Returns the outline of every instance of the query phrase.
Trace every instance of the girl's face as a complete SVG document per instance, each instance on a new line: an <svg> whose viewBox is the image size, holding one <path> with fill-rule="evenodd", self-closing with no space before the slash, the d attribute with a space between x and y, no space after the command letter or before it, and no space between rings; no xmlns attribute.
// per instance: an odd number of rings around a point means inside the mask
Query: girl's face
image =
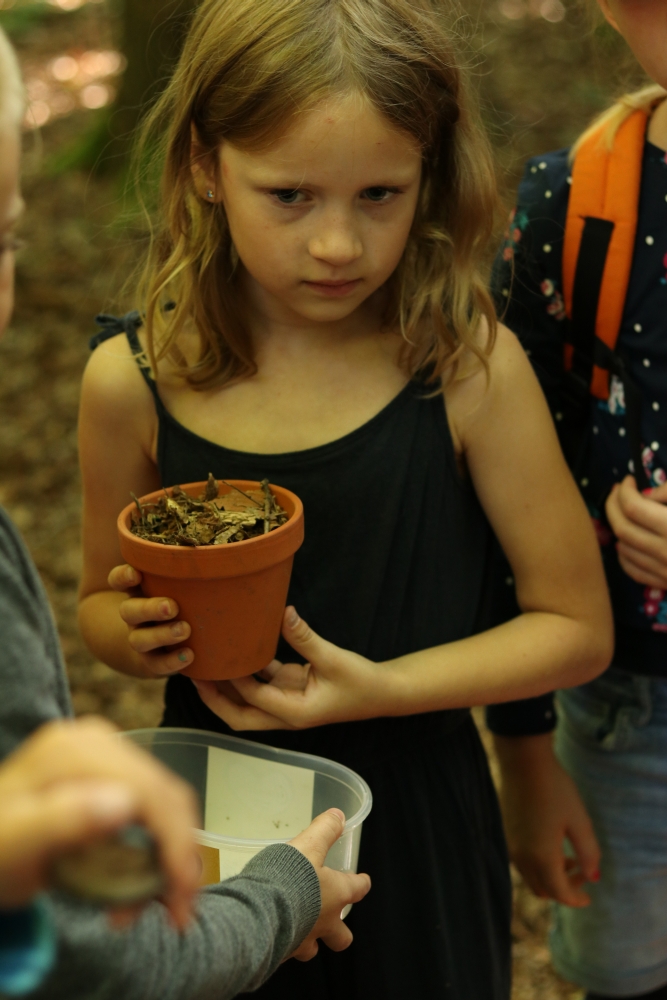
<svg viewBox="0 0 667 1000"><path fill-rule="evenodd" d="M643 69L653 81L667 88L667 3L663 0L597 0L606 18L624 37Z"/></svg>
<svg viewBox="0 0 667 1000"><path fill-rule="evenodd" d="M12 125L0 126L0 336L3 334L11 316L14 300L14 267L13 230L23 210L23 202L20 191L20 139L18 127Z"/></svg>
<svg viewBox="0 0 667 1000"><path fill-rule="evenodd" d="M335 322L346 318L388 280L400 261L414 217L421 179L421 152L412 138L396 130L362 98L355 94L328 100L307 114L266 152L245 152L223 143L214 197L224 203L234 244L248 275L251 301L264 315L287 323Z"/></svg>

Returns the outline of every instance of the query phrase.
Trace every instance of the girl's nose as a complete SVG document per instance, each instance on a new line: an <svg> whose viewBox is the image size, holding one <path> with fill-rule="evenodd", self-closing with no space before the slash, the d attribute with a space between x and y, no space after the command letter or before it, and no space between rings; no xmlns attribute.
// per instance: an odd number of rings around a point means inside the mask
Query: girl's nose
<svg viewBox="0 0 667 1000"><path fill-rule="evenodd" d="M339 215L322 219L316 235L309 240L309 253L315 258L326 262L334 266L342 266L350 263L362 256L363 248L362 243L355 231L351 221Z"/></svg>

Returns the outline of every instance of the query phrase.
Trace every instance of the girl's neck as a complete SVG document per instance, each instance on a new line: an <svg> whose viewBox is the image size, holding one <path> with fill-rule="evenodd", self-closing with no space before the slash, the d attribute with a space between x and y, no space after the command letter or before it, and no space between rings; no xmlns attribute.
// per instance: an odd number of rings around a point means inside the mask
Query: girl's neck
<svg viewBox="0 0 667 1000"><path fill-rule="evenodd" d="M268 351L305 351L310 354L326 352L375 338L382 332L383 303L381 294L377 293L366 301L350 315L334 322L322 322L294 313L258 288L251 277L246 275L246 298L251 331L256 353L261 355Z"/></svg>
<svg viewBox="0 0 667 1000"><path fill-rule="evenodd" d="M654 145L663 150L667 151L667 99L664 99L655 110L650 120L648 132L648 140Z"/></svg>

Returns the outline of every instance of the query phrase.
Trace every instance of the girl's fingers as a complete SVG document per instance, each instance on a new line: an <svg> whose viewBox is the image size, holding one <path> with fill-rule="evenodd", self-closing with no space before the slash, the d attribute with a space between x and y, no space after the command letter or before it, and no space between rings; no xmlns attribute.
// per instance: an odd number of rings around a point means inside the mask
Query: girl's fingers
<svg viewBox="0 0 667 1000"><path fill-rule="evenodd" d="M353 938L352 933L345 923L341 920L336 928L330 933L321 937L322 942L331 950L335 952L340 952L346 949L352 944Z"/></svg>
<svg viewBox="0 0 667 1000"><path fill-rule="evenodd" d="M582 881L597 881L599 877L599 869L601 858L601 850L590 818L586 812L582 811L574 820L569 823L566 832L575 854L575 859L566 858L566 869L571 870L578 869L581 873Z"/></svg>
<svg viewBox="0 0 667 1000"><path fill-rule="evenodd" d="M667 561L667 540L628 519L620 509L615 510L610 507L608 518L614 534L617 539L647 554L659 557L662 555Z"/></svg>
<svg viewBox="0 0 667 1000"><path fill-rule="evenodd" d="M169 624L135 629L129 632L128 639L133 650L138 653L146 653L160 648L178 644L188 639L191 633L191 628L187 622L178 621Z"/></svg>
<svg viewBox="0 0 667 1000"><path fill-rule="evenodd" d="M128 565L124 564L113 568L110 572L108 578L108 585L113 591L124 592L140 585L142 581L142 575L139 571Z"/></svg>
<svg viewBox="0 0 667 1000"><path fill-rule="evenodd" d="M201 699L211 710L236 731L255 730L288 729L294 728L284 721L246 703L239 704L220 691L214 682L193 680Z"/></svg>
<svg viewBox="0 0 667 1000"><path fill-rule="evenodd" d="M186 647L167 653L149 653L141 654L140 659L147 676L156 678L167 677L186 669L194 660L194 654L192 650Z"/></svg>
<svg viewBox="0 0 667 1000"><path fill-rule="evenodd" d="M617 550L620 564L625 573L638 583L659 589L667 589L667 568L656 560L623 543L618 543Z"/></svg>
<svg viewBox="0 0 667 1000"><path fill-rule="evenodd" d="M274 688L287 690L304 691L307 685L310 668L309 664L304 665L300 664L289 663L280 666L269 679Z"/></svg>
<svg viewBox="0 0 667 1000"><path fill-rule="evenodd" d="M179 609L177 603L171 599L158 597L154 598L131 598L121 603L119 607L119 612L122 619L128 626L135 626L150 622L170 621L177 616Z"/></svg>
<svg viewBox="0 0 667 1000"><path fill-rule="evenodd" d="M633 478L629 477L621 485L614 488L607 501L606 511L609 522L616 537L636 548L667 560L667 509L660 503L642 496L637 490Z"/></svg>
<svg viewBox="0 0 667 1000"><path fill-rule="evenodd" d="M288 606L285 610L282 633L287 642L310 663L325 664L339 649L313 631L304 620L300 618L294 606Z"/></svg>
<svg viewBox="0 0 667 1000"><path fill-rule="evenodd" d="M275 659L266 667L255 675L267 681L271 681L276 674L282 669L283 665L279 660Z"/></svg>
<svg viewBox="0 0 667 1000"><path fill-rule="evenodd" d="M622 512L630 521L663 538L667 538L667 510L658 499L662 494L658 490L651 491L651 497L644 496L637 490L633 477L627 477L620 486L615 497Z"/></svg>
<svg viewBox="0 0 667 1000"><path fill-rule="evenodd" d="M319 950L319 947L317 939L308 938L301 945L290 957L298 961L305 962L309 961L316 956Z"/></svg>
<svg viewBox="0 0 667 1000"><path fill-rule="evenodd" d="M269 684L261 684L251 677L233 679L231 683L247 706L251 706L266 714L278 719L289 728L296 728L309 724L311 713L304 697L305 687L294 688L290 687L281 687L273 682Z"/></svg>
<svg viewBox="0 0 667 1000"><path fill-rule="evenodd" d="M552 899L564 905L578 908L587 905L591 901L585 894L578 891L572 884L565 870L565 860L560 852L551 859L535 863L521 872L533 892L540 898L547 899Z"/></svg>
<svg viewBox="0 0 667 1000"><path fill-rule="evenodd" d="M646 495L650 499L656 502L665 503L667 502L667 482L660 486L650 489Z"/></svg>

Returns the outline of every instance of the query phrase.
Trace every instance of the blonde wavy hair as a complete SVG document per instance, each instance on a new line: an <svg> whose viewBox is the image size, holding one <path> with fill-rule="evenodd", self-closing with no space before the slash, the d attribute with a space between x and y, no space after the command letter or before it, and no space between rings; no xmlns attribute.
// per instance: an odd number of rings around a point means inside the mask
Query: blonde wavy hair
<svg viewBox="0 0 667 1000"><path fill-rule="evenodd" d="M571 161L575 159L580 147L593 135L599 133L601 141L611 150L617 133L625 121L637 110L641 110L650 115L655 108L667 97L667 91L658 84L650 84L645 87L622 96L614 104L599 115L577 140L571 150Z"/></svg>
<svg viewBox="0 0 667 1000"><path fill-rule="evenodd" d="M194 389L204 390L253 375L257 370L239 289L237 261L223 206L207 203L196 194L191 169L191 135L194 128L205 155L215 157L222 141L244 150L261 150L287 131L297 116L330 95L359 92L396 128L413 137L423 151L423 178L415 218L400 264L388 283L387 328L401 331L404 343L400 364L410 378L419 375L435 385L442 376L456 377L463 351L470 350L485 366L495 338L497 318L485 279L487 250L494 231L497 197L492 159L449 24L461 14L454 2L434 0L203 0L195 15L175 74L143 126L137 160L146 164L147 151L153 150L162 168L160 206L154 222L138 300L144 314L148 358L153 371L165 356ZM178 347L178 335L186 323L194 323L200 339L199 358L189 364ZM489 335L479 343L485 319Z"/></svg>

